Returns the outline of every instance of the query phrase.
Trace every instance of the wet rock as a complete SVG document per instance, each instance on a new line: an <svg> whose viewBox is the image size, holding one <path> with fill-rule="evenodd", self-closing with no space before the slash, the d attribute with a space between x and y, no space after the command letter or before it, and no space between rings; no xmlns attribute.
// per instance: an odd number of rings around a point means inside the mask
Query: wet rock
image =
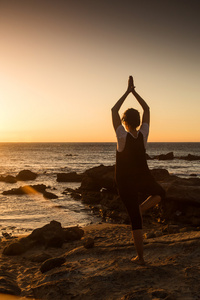
<svg viewBox="0 0 200 300"><path fill-rule="evenodd" d="M41 272L44 273L54 268L59 267L63 264L65 263L66 259L63 257L57 257L55 258L51 258L43 262L40 269Z"/></svg>
<svg viewBox="0 0 200 300"><path fill-rule="evenodd" d="M155 157L159 160L170 160L174 159L174 155L173 152L170 152L166 154L161 154Z"/></svg>
<svg viewBox="0 0 200 300"><path fill-rule="evenodd" d="M77 226L75 227L71 227L62 229L64 230L64 233L65 241L69 242L72 241L79 240L83 237L84 233L84 230Z"/></svg>
<svg viewBox="0 0 200 300"><path fill-rule="evenodd" d="M8 175L4 177L2 176L0 176L0 181L7 183L16 183L17 181L17 180L14 176L10 175Z"/></svg>
<svg viewBox="0 0 200 300"><path fill-rule="evenodd" d="M94 246L94 239L90 237L88 237L83 240L83 246L87 249L95 247Z"/></svg>
<svg viewBox="0 0 200 300"><path fill-rule="evenodd" d="M30 194L34 194L38 192L40 193L44 193L46 188L47 187L43 184L40 184L36 185L31 185L23 186L18 188L14 188L10 190L6 191L3 191L2 195L19 195Z"/></svg>
<svg viewBox="0 0 200 300"><path fill-rule="evenodd" d="M53 193L45 191L43 193L44 198L49 199L56 199L59 197Z"/></svg>
<svg viewBox="0 0 200 300"><path fill-rule="evenodd" d="M38 175L35 173L29 170L22 170L24 171L20 171L17 176L16 175L17 180L22 181L34 180L36 179Z"/></svg>
<svg viewBox="0 0 200 300"><path fill-rule="evenodd" d="M8 256L19 255L25 252L26 252L26 248L20 243L19 242L16 242L12 243L4 248L3 253L3 254Z"/></svg>
<svg viewBox="0 0 200 300"><path fill-rule="evenodd" d="M73 199L78 200L80 200L82 197L79 191L69 188L65 189L63 192L63 194L70 195Z"/></svg>
<svg viewBox="0 0 200 300"><path fill-rule="evenodd" d="M200 156L196 155L187 154L189 155L185 156L179 157L179 159L183 159L191 161L198 160L200 160Z"/></svg>
<svg viewBox="0 0 200 300"><path fill-rule="evenodd" d="M78 174L75 172L72 172L68 173L58 173L57 176L57 182L81 182L83 177L83 175L82 174Z"/></svg>

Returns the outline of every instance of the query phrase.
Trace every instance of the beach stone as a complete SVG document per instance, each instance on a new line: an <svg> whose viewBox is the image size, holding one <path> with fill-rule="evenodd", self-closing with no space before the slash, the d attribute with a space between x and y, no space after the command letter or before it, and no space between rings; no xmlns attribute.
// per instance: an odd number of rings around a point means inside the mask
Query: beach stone
<svg viewBox="0 0 200 300"><path fill-rule="evenodd" d="M66 259L63 257L57 257L55 258L51 258L43 262L40 268L40 270L43 274L44 273L54 268L59 267L63 264L65 263Z"/></svg>
<svg viewBox="0 0 200 300"><path fill-rule="evenodd" d="M16 175L17 180L21 181L34 180L36 179L38 175L35 173L29 170L22 170L24 171L20 171L17 176Z"/></svg>
<svg viewBox="0 0 200 300"><path fill-rule="evenodd" d="M83 239L83 246L87 249L95 247L94 246L94 239L90 237L86 237L88 238Z"/></svg>
<svg viewBox="0 0 200 300"><path fill-rule="evenodd" d="M81 182L83 177L83 175L82 174L78 174L75 172L72 172L68 173L58 173L57 176L57 182Z"/></svg>
<svg viewBox="0 0 200 300"><path fill-rule="evenodd" d="M32 240L36 241L38 244L42 244L46 246L47 247L61 247L64 242L65 238L65 234L63 228L61 227L61 223L53 220L48 224L40 228L35 229L28 237Z"/></svg>
<svg viewBox="0 0 200 300"><path fill-rule="evenodd" d="M0 176L0 181L7 183L16 183L17 181L17 180L14 176L10 175L8 175L4 177L2 176Z"/></svg>
<svg viewBox="0 0 200 300"><path fill-rule="evenodd" d="M43 193L44 198L49 199L56 199L59 197L53 193L45 191Z"/></svg>
<svg viewBox="0 0 200 300"><path fill-rule="evenodd" d="M15 243L12 243L5 247L3 251L3 254L8 256L19 255L25 252L26 250L26 249L22 244L18 242L13 242Z"/></svg>
<svg viewBox="0 0 200 300"><path fill-rule="evenodd" d="M52 256L46 253L39 253L41 254L31 256L30 259L32 262L42 263L47 260L51 258L52 258Z"/></svg>
<svg viewBox="0 0 200 300"><path fill-rule="evenodd" d="M83 237L84 233L84 230L77 226L75 227L71 227L62 229L64 230L65 241L69 242L72 241L79 240Z"/></svg>

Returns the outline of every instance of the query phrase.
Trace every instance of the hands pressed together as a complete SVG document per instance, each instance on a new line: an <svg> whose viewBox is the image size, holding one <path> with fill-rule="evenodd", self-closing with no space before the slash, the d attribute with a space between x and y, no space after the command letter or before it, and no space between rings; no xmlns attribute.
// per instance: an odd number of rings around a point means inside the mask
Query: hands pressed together
<svg viewBox="0 0 200 300"><path fill-rule="evenodd" d="M135 87L134 85L133 78L132 76L129 76L128 85L127 92L129 92L129 93L134 91Z"/></svg>

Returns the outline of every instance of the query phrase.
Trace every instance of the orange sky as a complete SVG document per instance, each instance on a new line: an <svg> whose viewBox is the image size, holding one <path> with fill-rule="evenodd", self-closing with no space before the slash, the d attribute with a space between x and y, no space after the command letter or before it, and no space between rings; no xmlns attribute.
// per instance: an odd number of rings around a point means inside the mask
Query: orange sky
<svg viewBox="0 0 200 300"><path fill-rule="evenodd" d="M110 109L126 90L128 75L133 75L137 91L147 102L151 109L151 127L149 141L187 141L200 142L200 103L199 99L200 91L199 79L200 75L199 1L176 0L162 1L157 0L147 1L140 1L129 0L114 2L110 0L92 1L13 1L0 1L0 97L1 101L0 118L0 142L109 142L115 141L115 134L112 126ZM131 94L122 108L121 112L130 106L141 110Z"/></svg>

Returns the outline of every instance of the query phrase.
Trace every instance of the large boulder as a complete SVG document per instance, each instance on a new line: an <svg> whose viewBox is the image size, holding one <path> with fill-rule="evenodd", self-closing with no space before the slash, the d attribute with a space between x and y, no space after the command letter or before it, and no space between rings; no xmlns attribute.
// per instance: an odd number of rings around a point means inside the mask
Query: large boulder
<svg viewBox="0 0 200 300"><path fill-rule="evenodd" d="M35 173L29 170L23 170L19 172L17 176L16 175L17 180L22 181L34 180L36 179L38 175Z"/></svg>
<svg viewBox="0 0 200 300"><path fill-rule="evenodd" d="M65 236L63 228L61 227L61 223L56 221L51 221L50 224L48 224L40 228L35 229L28 237L32 240L37 242L37 243L45 245L47 247L62 247L63 244L65 239Z"/></svg>
<svg viewBox="0 0 200 300"><path fill-rule="evenodd" d="M78 174L75 172L72 172L68 173L58 173L57 176L57 182L81 182L83 177L83 175L82 174Z"/></svg>
<svg viewBox="0 0 200 300"><path fill-rule="evenodd" d="M113 190L114 188L114 174L115 166L107 166L102 165L95 167L88 170L84 173L83 179L81 185L81 189L84 190L93 190L98 191L102 188L107 188L105 189Z"/></svg>

